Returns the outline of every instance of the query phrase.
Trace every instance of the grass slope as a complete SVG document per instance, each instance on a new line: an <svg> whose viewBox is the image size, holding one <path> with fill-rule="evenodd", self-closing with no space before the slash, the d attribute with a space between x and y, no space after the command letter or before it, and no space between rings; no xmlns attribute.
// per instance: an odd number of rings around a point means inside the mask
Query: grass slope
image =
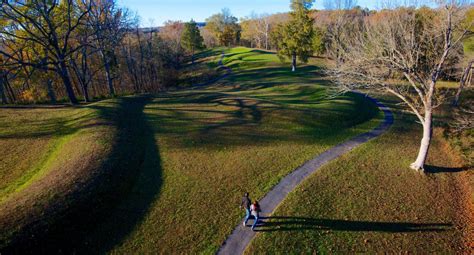
<svg viewBox="0 0 474 255"><path fill-rule="evenodd" d="M463 213L470 210L466 206L465 191L460 189L460 177L466 169L442 139L439 131L435 136L428 161L430 174L426 175L415 172L407 167L418 151L421 128L413 123L413 119L398 114L398 120L390 132L323 167L289 196L260 229L260 232L247 250L247 254L265 254L338 253L356 252L361 253L469 253L469 248L463 243L464 235L472 230L472 222L466 222Z"/></svg>
<svg viewBox="0 0 474 255"><path fill-rule="evenodd" d="M1 109L0 114L0 152L2 156L0 160L0 177L2 181L0 184L0 201L4 200L11 194L26 186L34 179L46 171L48 163L55 153L72 135L78 131L81 122L92 119L91 112L83 109L79 109L64 107L59 108L35 107L31 108L23 108Z"/></svg>
<svg viewBox="0 0 474 255"><path fill-rule="evenodd" d="M145 107L145 117L153 131L159 156L147 153L144 165L152 165L142 170L133 190L124 200L108 221L98 227L95 233L90 235L86 245L81 248L85 251L108 251L112 253L146 253L151 251L159 253L200 253L213 254L243 215L238 208L240 197L244 191L250 191L252 198L260 198L283 177L301 164L332 146L359 133L367 131L378 124L380 115L375 106L361 96L352 94L331 99L327 97L327 82L318 75L319 69L314 65L302 66L297 73L291 73L287 64L281 65L274 54L242 48L227 50L227 57L223 62L234 69L233 76L214 86L166 93L159 95ZM159 160L159 165L152 163Z"/></svg>
<svg viewBox="0 0 474 255"><path fill-rule="evenodd" d="M60 136L60 143L51 150L41 152L46 159L40 170L32 174L27 171L19 178L27 181L11 181L10 186L16 186L15 191L10 193L0 204L0 253L29 253L33 251L42 253L59 252L66 252L81 243L84 235L104 217L124 193L129 191L130 184L134 182L136 174L132 169L139 169L143 160L145 145L148 139L145 125L141 122L143 107L149 99L140 97L132 97L105 101L78 108L67 108L59 110L45 109L35 109L31 115L23 109L12 109L9 115L13 118L22 119L26 124L24 128L11 129L10 134L4 133L14 139L22 139L44 135L53 135Z"/></svg>

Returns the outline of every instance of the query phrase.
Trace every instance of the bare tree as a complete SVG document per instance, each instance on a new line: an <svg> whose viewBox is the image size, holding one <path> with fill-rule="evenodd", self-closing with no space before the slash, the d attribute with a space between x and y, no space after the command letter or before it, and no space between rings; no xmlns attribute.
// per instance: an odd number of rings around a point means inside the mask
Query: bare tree
<svg viewBox="0 0 474 255"><path fill-rule="evenodd" d="M0 18L8 21L5 26L0 27L0 35L4 40L3 47L0 51L0 53L23 67L27 66L37 68L43 66L47 66L50 70L58 73L62 80L70 101L73 105L79 102L75 95L71 78L68 68L68 60L74 52L80 49L80 45L73 46L72 41L73 32L80 26L85 16L90 12L91 2L86 0L76 1L71 0L63 1L34 0L32 1L13 1L1 0ZM46 65L39 61L29 61L21 58L17 47L13 47L20 41L24 41L32 44L42 49L46 49L49 55Z"/></svg>
<svg viewBox="0 0 474 255"><path fill-rule="evenodd" d="M438 90L436 85L446 67L446 63L453 57L453 53L473 24L466 28L461 29L459 25L464 15L465 8L454 1L440 3L440 8L436 10L428 9L401 8L394 10L383 11L366 19L361 29L355 37L345 37L351 40L339 48L342 59L341 64L330 71L340 88L345 91L360 89L376 90L391 93L404 102L423 126L423 136L417 158L411 165L412 169L423 170L431 142L433 113L434 109L446 99L445 95ZM406 80L407 85L396 84L394 80Z"/></svg>
<svg viewBox="0 0 474 255"><path fill-rule="evenodd" d="M177 68L179 68L179 64L184 56L184 50L182 46L182 37L184 29L184 23L181 21L173 21L169 20L171 21L166 21L164 27L160 30L159 35L162 38L170 43L173 48L173 52L176 54L175 57L175 63L178 64Z"/></svg>
<svg viewBox="0 0 474 255"><path fill-rule="evenodd" d="M242 34L242 39L250 41L252 47L264 48L264 49L268 50L270 45L270 34L271 28L270 19L270 15L266 14L260 14L252 13L250 16L241 20Z"/></svg>
<svg viewBox="0 0 474 255"><path fill-rule="evenodd" d="M2 56L0 54L0 99L2 104L7 104L8 102L5 89L6 87L6 73L7 73L4 67L3 66L4 61Z"/></svg>
<svg viewBox="0 0 474 255"><path fill-rule="evenodd" d="M56 94L53 87L53 83L48 71L48 60L49 56L48 51L47 49L44 49L44 57L42 65L42 69L43 69L46 76L47 76L46 83L46 87L48 95L52 104L54 104L57 102L56 95Z"/></svg>
<svg viewBox="0 0 474 255"><path fill-rule="evenodd" d="M324 8L327 10L346 10L351 9L357 6L358 2L357 0L324 0L323 3Z"/></svg>
<svg viewBox="0 0 474 255"><path fill-rule="evenodd" d="M326 25L326 35L325 33L326 41L327 56L331 58L336 61L337 67L341 64L343 60L343 54L351 45L351 41L362 31L364 23L364 14L354 11L338 10L331 13L330 21Z"/></svg>
<svg viewBox="0 0 474 255"><path fill-rule="evenodd" d="M461 94L465 87L469 87L471 84L472 80L472 76L473 70L472 72L474 61L474 60L470 60L467 65L462 74L460 82L460 85L453 101L453 106L458 106L459 104Z"/></svg>
<svg viewBox="0 0 474 255"><path fill-rule="evenodd" d="M454 120L450 125L451 128L454 133L458 133L458 134L466 130L470 130L474 129L474 100L470 100L463 106L455 109L453 114Z"/></svg>
<svg viewBox="0 0 474 255"><path fill-rule="evenodd" d="M255 16L256 24L256 29L258 37L259 37L260 47L265 48L267 51L269 48L269 40L270 26L269 15L265 14L260 14L262 15L257 15Z"/></svg>
<svg viewBox="0 0 474 255"><path fill-rule="evenodd" d="M113 82L114 76L112 70L112 64L116 56L116 50L123 39L127 30L129 27L127 23L127 12L117 7L115 1L101 0L94 1L90 1L93 3L90 13L87 18L90 27L94 29L94 35L95 41L94 46L98 51L102 60L110 96L115 96L115 90Z"/></svg>
<svg viewBox="0 0 474 255"><path fill-rule="evenodd" d="M84 46L81 51L77 51L73 58L70 59L70 64L71 68L74 72L81 87L85 102L90 102L89 90L89 86L92 81L93 77L89 65L89 57L90 55L88 51L88 47Z"/></svg>

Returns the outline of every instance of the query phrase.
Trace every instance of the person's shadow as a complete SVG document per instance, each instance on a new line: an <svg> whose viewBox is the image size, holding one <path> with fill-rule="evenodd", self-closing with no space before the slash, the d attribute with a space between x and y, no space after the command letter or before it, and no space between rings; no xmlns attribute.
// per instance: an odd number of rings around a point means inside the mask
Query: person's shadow
<svg viewBox="0 0 474 255"><path fill-rule="evenodd" d="M302 217L295 217L274 216L270 217L261 217L257 226L256 231L263 232L286 231L322 230L349 231L363 231L386 232L396 233L397 232L436 232L451 230L452 224L448 223L421 223L399 222L383 222L361 221L340 220L326 219L318 219Z"/></svg>

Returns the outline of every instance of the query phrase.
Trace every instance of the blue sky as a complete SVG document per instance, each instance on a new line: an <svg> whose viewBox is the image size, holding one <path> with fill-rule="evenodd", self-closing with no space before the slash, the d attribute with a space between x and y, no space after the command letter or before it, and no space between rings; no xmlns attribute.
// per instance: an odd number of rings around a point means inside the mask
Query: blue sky
<svg viewBox="0 0 474 255"><path fill-rule="evenodd" d="M289 0L118 0L120 5L128 8L132 11L137 12L141 18L141 26L151 26L150 19L154 20L153 25L160 25L167 20L178 20L187 21L192 18L197 21L203 21L208 17L226 7L230 9L234 16L241 17L248 16L253 10L257 13L266 13L270 14L280 12L285 12L289 10ZM375 4L376 0L359 0L358 4L364 7L375 8ZM316 0L316 8L322 9L322 0Z"/></svg>

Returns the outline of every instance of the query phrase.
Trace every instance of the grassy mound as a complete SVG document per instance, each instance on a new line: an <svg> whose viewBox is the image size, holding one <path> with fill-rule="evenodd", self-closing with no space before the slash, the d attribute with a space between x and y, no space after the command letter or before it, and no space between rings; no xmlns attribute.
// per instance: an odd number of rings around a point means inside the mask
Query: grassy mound
<svg viewBox="0 0 474 255"><path fill-rule="evenodd" d="M55 153L61 150L60 148L79 131L83 122L91 121L94 117L93 112L87 109L81 109L66 107L55 108L51 107L38 107L36 108L23 108L1 109L0 114L0 151L2 158L0 166L0 177L2 181L0 184L0 201L4 201L13 193L26 187L35 179L45 173L51 163L51 159L56 158Z"/></svg>
<svg viewBox="0 0 474 255"><path fill-rule="evenodd" d="M24 128L10 129L10 134L4 133L19 142L23 141L27 144L33 144L35 135L49 137L54 145L45 148L37 157L43 158L37 167L20 169L16 173L17 178L11 178L6 190L10 191L0 204L0 249L9 252L56 251L63 247L72 247L73 242L81 242L81 236L95 221L101 219L100 215L105 209L115 206L116 196L127 192L136 175L133 171L139 169L143 161L144 149L143 144L144 126L141 115L146 98L125 98L115 100L110 100L80 108L50 109L37 109L33 110L13 109L2 113L24 122ZM25 150L28 160L30 151ZM37 148L33 148L35 153Z"/></svg>
<svg viewBox="0 0 474 255"><path fill-rule="evenodd" d="M152 251L159 253L214 253L243 215L238 208L240 197L245 191L249 191L253 198L260 198L283 177L301 164L334 145L351 137L370 129L379 123L380 114L373 104L361 96L353 94L332 98L327 96L327 82L320 78L318 66L310 65L302 66L297 73L291 73L287 64L281 64L274 54L242 48L227 50L227 57L223 62L234 68L232 76L213 86L170 92L157 96L145 108L145 115L153 131L159 158L154 153L146 154L144 167L133 189L104 224L100 225L81 248L85 251L109 251L113 253L146 253ZM152 161L159 161L159 166Z"/></svg>

